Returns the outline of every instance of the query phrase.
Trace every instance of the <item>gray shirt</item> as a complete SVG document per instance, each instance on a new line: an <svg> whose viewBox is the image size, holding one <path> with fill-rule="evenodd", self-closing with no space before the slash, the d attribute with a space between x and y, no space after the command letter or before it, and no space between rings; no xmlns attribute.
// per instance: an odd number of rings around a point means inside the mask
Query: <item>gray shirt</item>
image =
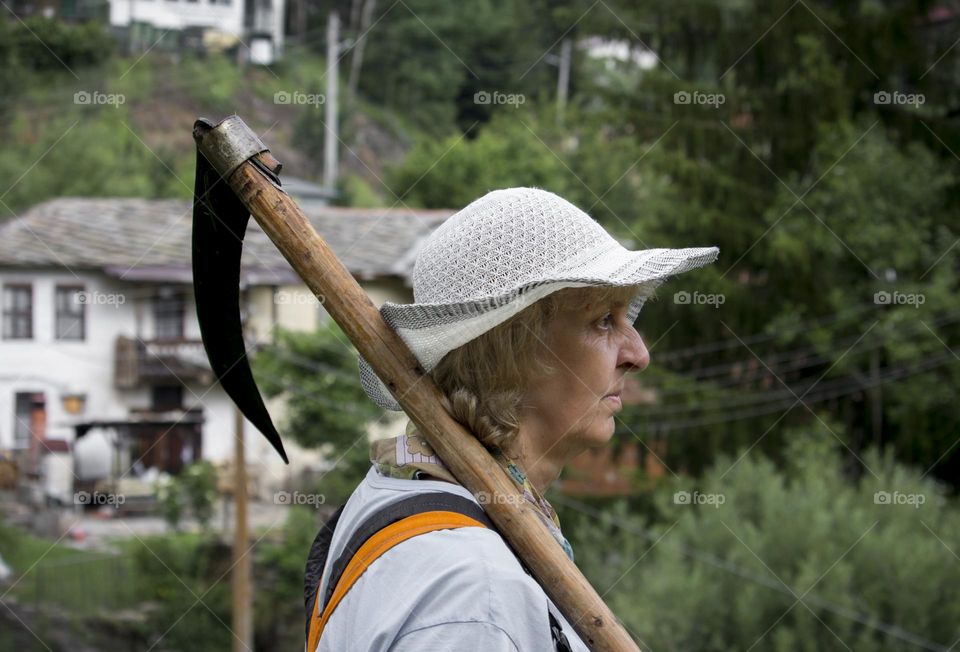
<svg viewBox="0 0 960 652"><path fill-rule="evenodd" d="M486 528L466 527L425 533L398 544L377 559L351 588L327 622L317 652L370 651L476 650L486 652L553 651L547 609L558 619L573 650L587 652L586 645L535 580L526 573L499 534ZM443 481L395 479L381 475L374 464L348 500L336 528L321 581L321 595L325 591L332 563L341 553L349 537L362 522L380 508L418 493L445 491L477 501L466 488Z"/></svg>

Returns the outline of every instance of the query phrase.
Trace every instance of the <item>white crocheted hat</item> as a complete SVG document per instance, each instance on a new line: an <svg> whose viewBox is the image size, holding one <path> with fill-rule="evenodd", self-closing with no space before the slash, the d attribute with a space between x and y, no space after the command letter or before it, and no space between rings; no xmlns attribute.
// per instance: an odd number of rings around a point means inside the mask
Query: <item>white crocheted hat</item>
<svg viewBox="0 0 960 652"><path fill-rule="evenodd" d="M548 294L567 287L641 285L653 289L669 277L713 262L718 256L718 247L629 251L617 242L601 225L571 203L550 192L535 188L511 188L489 192L449 218L429 236L418 253L413 272L414 304L383 303L380 314L409 347L427 373L436 366L446 354L491 329ZM399 412L400 406L363 357L359 356L360 381L367 395L381 407ZM640 291L628 309L628 320L633 324L648 294Z"/></svg>

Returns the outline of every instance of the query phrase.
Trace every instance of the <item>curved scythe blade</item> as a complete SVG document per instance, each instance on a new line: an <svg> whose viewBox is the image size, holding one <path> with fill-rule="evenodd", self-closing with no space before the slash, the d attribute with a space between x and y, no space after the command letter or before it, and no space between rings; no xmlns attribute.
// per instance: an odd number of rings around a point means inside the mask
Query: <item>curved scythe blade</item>
<svg viewBox="0 0 960 652"><path fill-rule="evenodd" d="M250 216L246 208L198 149L193 212L192 251L193 282L198 318L202 340L214 373L224 389L245 416L269 441L285 462L289 463L280 437L273 424L253 377L247 356L240 313L240 268L243 239Z"/></svg>

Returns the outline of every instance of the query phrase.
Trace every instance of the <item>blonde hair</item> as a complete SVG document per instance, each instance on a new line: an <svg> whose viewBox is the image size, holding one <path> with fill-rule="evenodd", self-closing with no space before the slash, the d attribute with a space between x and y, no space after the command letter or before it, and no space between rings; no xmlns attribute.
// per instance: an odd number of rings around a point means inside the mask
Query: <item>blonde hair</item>
<svg viewBox="0 0 960 652"><path fill-rule="evenodd" d="M429 374L446 397L445 406L452 416L475 434L479 441L489 449L496 447L508 451L519 431L523 398L532 380L555 372L543 354L549 325L560 309L581 309L589 303L605 303L609 301L631 302L640 292L647 297L652 296L655 284L624 286L597 286L561 289L532 304L506 321L467 343L449 352Z"/></svg>

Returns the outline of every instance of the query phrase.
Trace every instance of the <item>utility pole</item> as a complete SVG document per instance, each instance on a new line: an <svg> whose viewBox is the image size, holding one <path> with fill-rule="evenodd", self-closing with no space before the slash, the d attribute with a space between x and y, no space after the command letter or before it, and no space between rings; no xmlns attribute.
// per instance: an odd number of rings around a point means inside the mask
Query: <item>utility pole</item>
<svg viewBox="0 0 960 652"><path fill-rule="evenodd" d="M235 525L232 555L233 559L232 582L233 610L232 614L233 652L251 652L253 648L251 566L251 557L247 554L248 536L247 507L247 482L245 462L244 427L244 418L239 408L235 406L235 472L234 479Z"/></svg>
<svg viewBox="0 0 960 652"><path fill-rule="evenodd" d="M572 40L568 37L563 40L561 46L557 87L557 126L563 127L564 117L564 112L568 97L572 46Z"/></svg>
<svg viewBox="0 0 960 652"><path fill-rule="evenodd" d="M307 19L306 0L297 0L296 5L297 16L295 21L298 38L298 44L302 47L306 47Z"/></svg>
<svg viewBox="0 0 960 652"><path fill-rule="evenodd" d="M335 187L338 174L338 120L337 111L339 36L339 17L335 11L331 11L328 17L327 34L327 59L325 113L325 129L323 183L328 190Z"/></svg>
<svg viewBox="0 0 960 652"><path fill-rule="evenodd" d="M352 106L356 95L365 46L367 39L366 35L375 10L376 0L364 0L362 10L356 30L358 36L353 48L350 72L348 82L346 102L348 109Z"/></svg>
<svg viewBox="0 0 960 652"><path fill-rule="evenodd" d="M876 347L872 352L870 362L870 366L871 388L869 392L871 396L872 428L872 444L879 447L882 442L883 420L882 388L880 378L880 347Z"/></svg>

